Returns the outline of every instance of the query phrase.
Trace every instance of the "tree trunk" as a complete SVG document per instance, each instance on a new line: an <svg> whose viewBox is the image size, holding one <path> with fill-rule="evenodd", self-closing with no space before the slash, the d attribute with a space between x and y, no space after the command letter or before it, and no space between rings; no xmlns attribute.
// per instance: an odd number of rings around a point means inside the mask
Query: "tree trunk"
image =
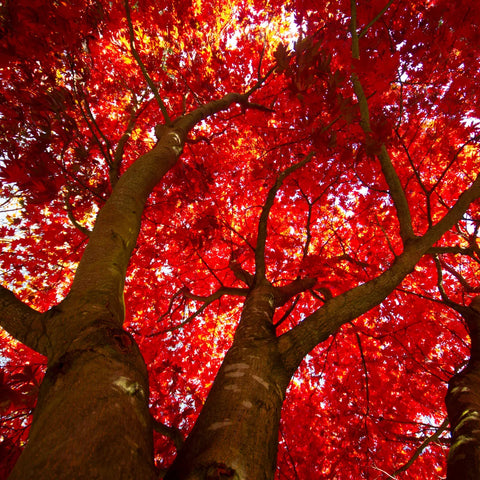
<svg viewBox="0 0 480 480"><path fill-rule="evenodd" d="M203 480L224 479L247 480L268 480L274 478L277 452L278 428L285 391L291 377L283 366L283 362L277 347L277 341L272 323L275 301L272 287L265 284L253 289L247 298L232 346L226 356L195 426L166 476L166 480Z"/></svg>
<svg viewBox="0 0 480 480"><path fill-rule="evenodd" d="M152 424L148 408L148 384L146 367L136 344L128 333L119 328L99 323L88 328L73 340L65 351L52 356L40 392L27 445L10 476L10 480L18 480L127 479L154 479Z"/></svg>
<svg viewBox="0 0 480 480"><path fill-rule="evenodd" d="M446 397L446 404L452 432L451 444L447 464L447 480L478 480L480 476L480 307L480 297L476 297L472 302L469 308L462 309L461 312L468 325L471 339L471 353L468 365L451 379Z"/></svg>
<svg viewBox="0 0 480 480"><path fill-rule="evenodd" d="M447 467L447 480L478 480L480 476L480 361L470 365L450 380L446 401L447 409L452 431L451 446L449 451Z"/></svg>
<svg viewBox="0 0 480 480"><path fill-rule="evenodd" d="M40 390L27 445L10 476L11 480L131 479L150 480L157 477L153 462L152 420L148 408L149 392L146 366L134 340L122 327L124 320L123 293L127 266L138 236L145 203L150 193L179 158L189 131L201 121L238 103L249 107L248 98L258 87L245 94L230 93L218 100L212 101L177 119L174 127L159 129L157 144L133 163L117 182L108 200L100 210L68 295L59 305L42 314L26 306L4 287L0 287L0 324L15 338L48 357L48 369Z"/></svg>

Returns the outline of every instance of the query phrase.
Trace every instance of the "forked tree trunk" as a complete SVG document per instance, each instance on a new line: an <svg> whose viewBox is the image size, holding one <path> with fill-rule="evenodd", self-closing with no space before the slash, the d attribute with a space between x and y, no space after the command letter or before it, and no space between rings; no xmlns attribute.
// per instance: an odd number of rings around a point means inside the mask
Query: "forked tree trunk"
<svg viewBox="0 0 480 480"><path fill-rule="evenodd" d="M275 471L278 437L278 428L285 391L291 376L284 367L277 345L277 341L272 323L275 302L271 286L263 285L252 290L247 298L233 344L227 354L215 380L206 402L194 427L165 478L169 480L207 480L211 479L266 480L273 479Z"/></svg>
<svg viewBox="0 0 480 480"><path fill-rule="evenodd" d="M468 365L451 379L446 397L446 404L452 432L451 445L448 457L447 468L447 480L478 480L480 476L480 297L476 297L472 302L469 308L462 308L461 312L468 325L471 339L471 353Z"/></svg>
<svg viewBox="0 0 480 480"><path fill-rule="evenodd" d="M5 288L0 286L0 324L15 338L48 357L48 369L40 390L28 442L11 475L10 480L134 479L149 480L157 477L153 463L152 422L148 408L149 393L146 366L133 338L122 329L124 318L123 292L127 266L140 229L142 213L149 194L178 159L189 131L201 121L237 103L248 105L248 98L257 86L247 94L230 93L218 100L212 101L177 119L174 127L159 128L157 135L158 142L151 150L137 159L120 178L106 203L100 210L68 295L58 306L43 314L30 309Z"/></svg>
<svg viewBox="0 0 480 480"><path fill-rule="evenodd" d="M156 478L153 464L152 423L148 408L148 384L146 367L133 338L121 329L100 324L88 328L70 344L69 348L51 361L41 387L28 442L9 479L18 480L129 479L150 480Z"/></svg>

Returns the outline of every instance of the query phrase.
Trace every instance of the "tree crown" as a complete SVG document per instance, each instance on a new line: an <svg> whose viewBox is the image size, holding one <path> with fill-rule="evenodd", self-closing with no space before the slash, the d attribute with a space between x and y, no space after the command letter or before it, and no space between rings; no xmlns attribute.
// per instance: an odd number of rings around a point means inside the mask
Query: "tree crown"
<svg viewBox="0 0 480 480"><path fill-rule="evenodd" d="M231 344L243 300L251 283L263 276L276 287L284 287L299 279L316 279L277 308L274 320L278 336L285 335L336 297L379 276L400 261L408 246L435 229L457 205L461 193L470 189L478 171L478 27L468 20L480 14L471 2L323 2L166 2L143 0L136 2L46 2L30 1L7 2L3 8L1 54L3 63L0 110L1 194L5 200L2 226L1 282L38 310L47 311L66 296L99 212L126 171L156 144L165 129L174 128L203 106L234 92L240 96L229 108L197 121L189 130L181 158L149 195L142 219L141 230L126 273L125 328L135 336L150 370L152 415L187 432L191 428L226 350ZM278 478L332 478L338 469L346 479L398 470L444 418L443 399L447 380L463 363L469 350L466 329L457 314L446 308L439 290L439 271L443 271L441 290L461 305L478 293L478 200L437 238L409 275L382 303L347 323L305 358L290 386L281 427ZM25 438L17 412L32 408L44 360L2 333L4 370L0 403L7 418L3 444ZM444 443L438 441L409 470L417 477L431 478L431 472L442 472ZM169 464L175 451L169 439L156 438L158 463ZM308 455L313 461L302 465L298 460Z"/></svg>

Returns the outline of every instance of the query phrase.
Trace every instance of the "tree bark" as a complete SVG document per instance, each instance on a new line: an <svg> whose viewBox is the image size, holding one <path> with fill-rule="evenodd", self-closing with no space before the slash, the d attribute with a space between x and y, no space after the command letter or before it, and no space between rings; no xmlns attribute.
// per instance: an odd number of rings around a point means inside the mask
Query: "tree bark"
<svg viewBox="0 0 480 480"><path fill-rule="evenodd" d="M109 327L100 323L85 330L56 361L50 362L41 388L27 445L9 478L13 480L31 480L112 479L155 479L153 460L152 422L148 407L148 389L147 370L137 346L129 334L120 328Z"/></svg>
<svg viewBox="0 0 480 480"><path fill-rule="evenodd" d="M48 355L48 339L45 334L46 330L46 323L48 319L48 315L40 313L26 305L4 286L0 285L0 325L15 338L26 345L30 348L44 355Z"/></svg>
<svg viewBox="0 0 480 480"><path fill-rule="evenodd" d="M276 304L274 288L265 281L252 289L247 298L232 346L228 352L218 373L205 404L193 429L166 476L166 480L200 480L223 479L248 480L269 480L274 478L277 452L278 430L282 405L291 374L284 367L272 321Z"/></svg>
<svg viewBox="0 0 480 480"><path fill-rule="evenodd" d="M447 462L447 480L477 480L480 476L480 297L476 297L472 302L469 308L461 308L460 312L467 323L471 339L471 345L470 360L466 367L449 381L449 385L445 401L452 431L451 445Z"/></svg>

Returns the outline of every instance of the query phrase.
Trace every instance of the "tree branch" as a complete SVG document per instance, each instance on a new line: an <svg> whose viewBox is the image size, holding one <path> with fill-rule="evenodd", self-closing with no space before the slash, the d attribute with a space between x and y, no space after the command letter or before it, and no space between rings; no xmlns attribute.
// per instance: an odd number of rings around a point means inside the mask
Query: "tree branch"
<svg viewBox="0 0 480 480"><path fill-rule="evenodd" d="M154 430L161 435L165 436L172 440L177 450L177 451L183 446L184 442L184 437L179 429L171 426L168 426L157 420L152 416L153 426Z"/></svg>
<svg viewBox="0 0 480 480"><path fill-rule="evenodd" d="M254 85L254 86L249 89L246 93L247 97L250 96L263 85L268 78L274 73L277 68L277 66L273 66L263 77L259 77L257 81ZM271 111L273 110L268 109Z"/></svg>
<svg viewBox="0 0 480 480"><path fill-rule="evenodd" d="M269 191L259 219L257 241L255 252L255 274L258 281L263 280L266 274L265 257L265 251L267 235L267 229L268 217L278 191L282 185L285 178L295 171L302 167L313 158L314 153L312 151L299 162L292 165L279 174L274 184Z"/></svg>
<svg viewBox="0 0 480 480"><path fill-rule="evenodd" d="M478 293L480 291L479 287L475 287L469 284L467 280L460 272L456 271L453 267L449 265L445 262L441 260L440 261L440 262L445 270L451 274L452 276L456 278L462 287L464 292L472 293L474 292Z"/></svg>
<svg viewBox="0 0 480 480"><path fill-rule="evenodd" d="M275 329L277 328L288 318L295 308L298 302L300 297L298 295L295 299L282 316L277 322L273 325Z"/></svg>
<svg viewBox="0 0 480 480"><path fill-rule="evenodd" d="M315 278L298 278L286 285L281 287L274 287L275 307L283 306L288 300L300 293L312 289L315 285L317 281Z"/></svg>
<svg viewBox="0 0 480 480"><path fill-rule="evenodd" d="M247 271L242 268L240 264L236 260L232 259L229 263L229 268L234 274L237 279L241 281L247 285L251 288L254 284L254 275Z"/></svg>
<svg viewBox="0 0 480 480"><path fill-rule="evenodd" d="M474 252L473 248L466 248L458 246L436 246L430 248L427 253L433 255L447 254L462 255L466 255L470 257L475 259L474 256Z"/></svg>
<svg viewBox="0 0 480 480"><path fill-rule="evenodd" d="M126 145L134 129L139 116L149 103L150 102L145 102L145 104L139 108L137 108L137 100L135 95L134 95L131 102L131 113L125 130L118 142L113 153L112 165L110 165L109 174L111 186L114 188L120 176L120 169Z"/></svg>
<svg viewBox="0 0 480 480"><path fill-rule="evenodd" d="M82 101L79 102L79 107L82 115L97 144L107 163L110 168L112 161L110 150L110 144L108 140L102 131L97 123L92 111L91 110L88 102L83 92L82 93L82 99L85 106L85 110L82 106ZM99 136L98 138L97 131L105 143L105 145L101 142Z"/></svg>
<svg viewBox="0 0 480 480"><path fill-rule="evenodd" d="M443 279L442 268L440 260L435 255L434 259L437 272L437 287L439 291L443 304L451 308L459 313L464 316L468 309L468 308L453 301L449 298L444 289L443 284Z"/></svg>
<svg viewBox="0 0 480 480"><path fill-rule="evenodd" d="M400 228L400 234L404 244L414 236L410 211L405 193L387 150L384 144L382 143L377 154L384 177L389 187L389 193L392 199L396 209ZM371 128L368 102L361 81L354 70L351 75L355 94L357 98L360 112L360 125L366 137L367 141L372 138L373 132ZM359 42L359 38L357 31L356 0L351 0L351 20L352 50L352 58L358 61L360 57Z"/></svg>
<svg viewBox="0 0 480 480"><path fill-rule="evenodd" d="M47 356L49 352L48 347L48 340L46 336L46 318L48 314L43 314L31 308L20 300L8 289L0 284L0 326L12 336L12 337L36 351Z"/></svg>
<svg viewBox="0 0 480 480"><path fill-rule="evenodd" d="M352 36L352 58L358 60L360 56L359 47L359 37L357 31L357 9L356 0L350 0L351 17L350 28L350 32Z"/></svg>
<svg viewBox="0 0 480 480"><path fill-rule="evenodd" d="M212 101L177 119L174 128L164 128L157 144L148 152L138 158L120 178L104 206L100 209L88 244L76 272L71 289L66 301L94 292L99 304L107 305L115 321L123 322L124 309L123 300L123 291L127 266L139 233L142 214L147 198L153 189L176 162L182 152L188 132L200 121L228 108L235 103L244 103L249 99L243 94L231 93L218 100ZM89 305L94 306L95 302L91 301Z"/></svg>
<svg viewBox="0 0 480 480"><path fill-rule="evenodd" d="M401 473L406 471L422 453L426 449L430 443L435 442L440 436L448 427L449 423L448 417L444 419L444 420L440 426L438 426L434 433L425 439L420 445L406 464L399 468L392 474L392 478L396 477Z"/></svg>
<svg viewBox="0 0 480 480"><path fill-rule="evenodd" d="M221 220L222 225L223 225L234 234L240 238L251 250L252 252L256 252L254 246L250 243L246 237L239 232L232 226L226 221L221 219L220 222Z"/></svg>
<svg viewBox="0 0 480 480"><path fill-rule="evenodd" d="M367 418L369 414L370 404L370 399L369 380L368 371L366 361L362 344L360 336L358 332L355 332L355 334L362 362L365 377L366 405L366 410L365 415Z"/></svg>
<svg viewBox="0 0 480 480"><path fill-rule="evenodd" d="M211 304L225 295L238 296L247 296L249 289L226 287L221 287L215 292L207 297L192 294L187 288L180 289L185 297L198 301L204 301L203 305L194 312L179 324L162 330L157 333L162 333L171 332L183 327L189 323L206 309Z"/></svg>
<svg viewBox="0 0 480 480"><path fill-rule="evenodd" d="M66 207L67 215L70 221L71 221L75 228L76 228L86 236L89 237L90 233L91 233L89 229L79 223L76 219L73 212L72 207L69 201L70 196L70 192L68 189L65 195L64 202Z"/></svg>
<svg viewBox="0 0 480 480"><path fill-rule="evenodd" d="M216 279L220 286L223 286L223 284L221 280L215 272L211 266L210 268L210 266L200 254L197 250L196 253L197 257L198 256L200 260L205 266L212 276Z"/></svg>
<svg viewBox="0 0 480 480"><path fill-rule="evenodd" d="M357 37L361 38L367 33L371 26L372 26L379 20L392 4L394 0L389 0L389 1L381 11L363 28Z"/></svg>
<svg viewBox="0 0 480 480"><path fill-rule="evenodd" d="M448 172L459 156L467 146L475 143L480 139L480 135L476 135L468 140L458 147L454 154L453 153L452 158L448 164L444 169L442 173L438 178L436 182L434 183L430 189L430 192L433 192L443 180Z"/></svg>
<svg viewBox="0 0 480 480"><path fill-rule="evenodd" d="M326 301L324 305L307 317L298 325L288 332L279 337L279 350L283 353L285 365L295 371L304 356L316 346L338 330L344 324L356 318L382 302L401 282L413 269L423 255L427 253L434 244L463 217L471 202L480 197L480 175L471 186L460 195L456 203L438 223L429 228L423 236L410 240L405 246L404 250L394 261L391 267L375 278Z"/></svg>
<svg viewBox="0 0 480 480"><path fill-rule="evenodd" d="M249 290L245 288L227 287L221 287L215 293L209 296L204 296L196 295L190 292L186 287L181 290L185 297L196 301L200 301L209 302L213 297L213 300L219 298L224 295L237 296L247 296Z"/></svg>
<svg viewBox="0 0 480 480"><path fill-rule="evenodd" d="M147 71L135 46L135 38L133 24L132 24L130 8L129 4L129 0L125 0L124 5L125 5L127 24L128 22L129 37L129 41L132 54L140 68L145 80L150 88L161 111L165 121L165 123L168 127L172 127L172 123L165 105L155 85Z"/></svg>
<svg viewBox="0 0 480 480"><path fill-rule="evenodd" d="M232 104L248 105L248 94L229 93L223 97L201 106L191 112L176 119L172 128L162 127L156 144L151 150L138 158L119 179L109 198L99 212L87 246L78 267L69 293L63 302L79 302L84 305L83 324L77 321L75 328L80 330L87 326L102 311L103 316L107 313L109 320L121 326L124 319L124 310L123 293L127 267L140 230L141 220L146 201L151 192L164 176L176 163L181 154L190 130L201 121L221 111L227 110ZM76 335L75 331L66 329L69 335Z"/></svg>

